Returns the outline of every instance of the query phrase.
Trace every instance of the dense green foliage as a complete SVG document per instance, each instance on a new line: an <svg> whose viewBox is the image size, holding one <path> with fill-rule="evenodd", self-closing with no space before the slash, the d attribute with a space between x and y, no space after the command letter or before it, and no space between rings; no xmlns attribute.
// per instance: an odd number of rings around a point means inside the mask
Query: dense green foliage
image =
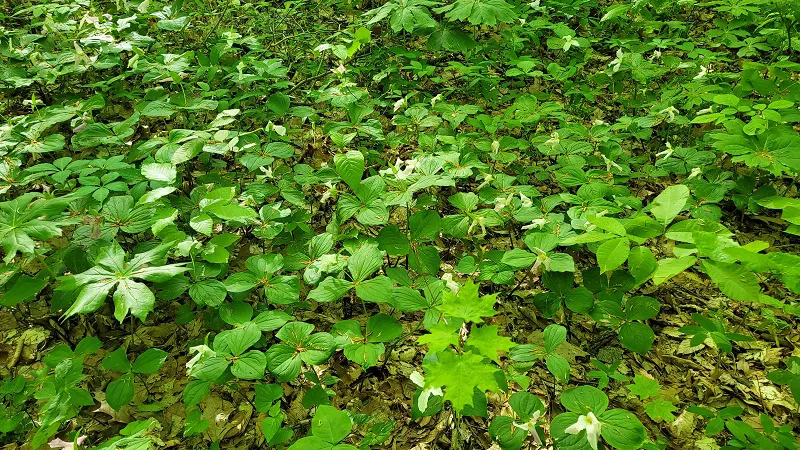
<svg viewBox="0 0 800 450"><path fill-rule="evenodd" d="M796 449L800 387L797 317L800 313L800 62L800 3L790 0L533 0L389 0L384 3L337 0L245 3L241 0L4 0L0 9L0 339L6 364L0 371L0 442L32 449L283 448L294 450L396 448L534 448L542 444L565 450L699 448Z"/></svg>

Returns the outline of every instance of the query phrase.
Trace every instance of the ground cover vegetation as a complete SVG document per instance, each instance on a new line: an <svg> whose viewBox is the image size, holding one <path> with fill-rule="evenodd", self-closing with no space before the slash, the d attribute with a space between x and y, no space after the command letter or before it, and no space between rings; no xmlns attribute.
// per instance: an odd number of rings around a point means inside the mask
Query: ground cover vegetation
<svg viewBox="0 0 800 450"><path fill-rule="evenodd" d="M0 441L7 449L426 449L797 449L800 391L800 301L800 124L800 4L793 0L304 0L281 2L233 0L1 0L0 23Z"/></svg>

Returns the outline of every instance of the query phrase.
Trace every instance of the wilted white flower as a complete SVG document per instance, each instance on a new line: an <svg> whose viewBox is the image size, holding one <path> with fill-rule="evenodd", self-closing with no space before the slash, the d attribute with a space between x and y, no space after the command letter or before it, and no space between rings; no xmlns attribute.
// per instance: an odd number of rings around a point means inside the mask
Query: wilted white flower
<svg viewBox="0 0 800 450"><path fill-rule="evenodd" d="M668 122L673 122L675 118L676 114L679 114L679 110L673 106L669 106L669 107L663 109L658 113L661 115L665 114L669 117L665 120Z"/></svg>
<svg viewBox="0 0 800 450"><path fill-rule="evenodd" d="M616 73L620 68L624 55L622 48L619 48L616 53L616 58L609 63L609 66L612 68L612 72Z"/></svg>
<svg viewBox="0 0 800 450"><path fill-rule="evenodd" d="M697 80L704 78L708 73L708 68L705 66L701 65L700 68L700 72L692 79Z"/></svg>
<svg viewBox="0 0 800 450"><path fill-rule="evenodd" d="M431 99L430 103L432 107L442 98L441 93L439 93Z"/></svg>
<svg viewBox="0 0 800 450"><path fill-rule="evenodd" d="M49 442L48 446L53 449L70 450L74 450L76 444L80 446L87 439L87 435L82 435L77 437L74 441L64 441L60 438L56 438Z"/></svg>
<svg viewBox="0 0 800 450"><path fill-rule="evenodd" d="M560 143L560 137L558 132L557 131L553 131L550 136L550 140L549 138L545 143L546 144L550 144L553 149L559 145Z"/></svg>
<svg viewBox="0 0 800 450"><path fill-rule="evenodd" d="M541 416L541 411L535 410L529 421L523 423L513 422L514 427L527 431L529 435L532 435L537 446L544 446L539 435L535 428L536 424Z"/></svg>
<svg viewBox="0 0 800 450"><path fill-rule="evenodd" d="M328 188L321 198L319 202L323 204L327 202L327 200L337 193L337 191L333 186L332 182L331 181L327 181L324 185Z"/></svg>
<svg viewBox="0 0 800 450"><path fill-rule="evenodd" d="M425 388L425 383L423 375L416 371L413 371L409 378L410 378L412 382L423 389L418 398L418 407L420 411L424 413L427 408L428 402L431 395L442 396L443 394L441 387L433 387Z"/></svg>
<svg viewBox="0 0 800 450"><path fill-rule="evenodd" d="M206 357L215 357L216 353L211 348L206 345L200 345L189 348L189 354L198 353L186 363L187 373L191 373L193 366L203 358Z"/></svg>
<svg viewBox="0 0 800 450"><path fill-rule="evenodd" d="M506 197L498 197L494 199L495 206L494 209L497 213L503 210L508 206L510 205L512 200L513 196L514 195L510 194Z"/></svg>
<svg viewBox="0 0 800 450"><path fill-rule="evenodd" d="M395 102L393 106L393 111L396 112L405 104L405 98L401 98Z"/></svg>
<svg viewBox="0 0 800 450"><path fill-rule="evenodd" d="M285 136L287 131L285 127L281 125L277 125L275 124L271 121L269 121L266 128L268 132L275 131L278 135L283 136Z"/></svg>
<svg viewBox="0 0 800 450"><path fill-rule="evenodd" d="M420 162L416 159L403 160L397 159L394 166L390 166L386 169L379 170L379 174L384 175L389 175L393 174L397 180L404 180L410 177L419 166Z"/></svg>
<svg viewBox="0 0 800 450"><path fill-rule="evenodd" d="M585 415L580 415L576 422L565 430L566 433L576 435L582 431L586 431L586 437L592 449L597 450L599 437L601 432L601 423L592 412L589 412Z"/></svg>
<svg viewBox="0 0 800 450"><path fill-rule="evenodd" d="M343 74L348 70L342 65L344 64L340 64L337 68L331 70L334 72L339 74Z"/></svg>
<svg viewBox="0 0 800 450"><path fill-rule="evenodd" d="M480 226L483 235L487 234L486 233L485 224L485 217L481 216L479 216L474 219L473 220L468 230L467 234L471 234L473 231L476 225Z"/></svg>
<svg viewBox="0 0 800 450"><path fill-rule="evenodd" d="M546 225L548 222L546 218L537 218L539 219L534 219L531 223L522 227L523 230L526 230L540 228Z"/></svg>
<svg viewBox="0 0 800 450"><path fill-rule="evenodd" d="M579 42L572 36L570 35L566 35L561 38L565 41L565 42L562 47L565 52L569 50L572 47L580 47L580 46Z"/></svg>
<svg viewBox="0 0 800 450"><path fill-rule="evenodd" d="M532 207L533 205L532 200L523 193L520 192L520 196L521 206L524 207Z"/></svg>
<svg viewBox="0 0 800 450"><path fill-rule="evenodd" d="M445 284L448 289L455 294L457 294L459 290L460 287L458 283L453 280L453 274L451 273L444 273L446 274L442 275L442 280L445 281Z"/></svg>
<svg viewBox="0 0 800 450"><path fill-rule="evenodd" d="M674 150L670 142L666 142L666 150L657 153L655 157L660 157L663 155L662 159L666 159L670 157L673 154Z"/></svg>
<svg viewBox="0 0 800 450"><path fill-rule="evenodd" d="M122 18L117 20L117 29L118 31L126 29L130 27L131 22L136 20L138 15L134 14L131 16L126 18Z"/></svg>
<svg viewBox="0 0 800 450"><path fill-rule="evenodd" d="M688 179L692 179L702 174L702 170L700 167L696 167L694 168L693 168L690 174L687 178Z"/></svg>
<svg viewBox="0 0 800 450"><path fill-rule="evenodd" d="M697 112L698 117L700 115L708 114L713 112L713 107L708 107L710 108L706 108L698 111Z"/></svg>
<svg viewBox="0 0 800 450"><path fill-rule="evenodd" d="M608 173L609 172L611 172L611 169L614 168L621 171L623 170L621 166L615 162L611 160L605 155L601 153L600 154L600 155L603 159L606 165Z"/></svg>
<svg viewBox="0 0 800 450"><path fill-rule="evenodd" d="M650 58L650 61L652 61L656 59L660 59L662 55L662 53L658 50L654 50L653 53Z"/></svg>

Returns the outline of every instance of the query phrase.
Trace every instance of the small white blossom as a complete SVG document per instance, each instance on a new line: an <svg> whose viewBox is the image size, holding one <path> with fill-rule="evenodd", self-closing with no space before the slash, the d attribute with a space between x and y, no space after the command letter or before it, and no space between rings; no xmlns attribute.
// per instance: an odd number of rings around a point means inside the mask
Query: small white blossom
<svg viewBox="0 0 800 450"><path fill-rule="evenodd" d="M418 407L420 411L424 413L427 408L428 402L431 395L442 396L443 394L441 387L433 387L425 388L425 383L423 375L416 371L414 371L409 377L414 384L424 389L420 394L418 400Z"/></svg>
<svg viewBox="0 0 800 450"><path fill-rule="evenodd" d="M700 115L708 114L713 112L713 107L708 107L710 108L706 108L698 111L697 112L698 117Z"/></svg>
<svg viewBox="0 0 800 450"><path fill-rule="evenodd" d="M652 61L656 59L660 59L662 55L662 53L658 50L654 50L652 56L649 58L651 62Z"/></svg>
<svg viewBox="0 0 800 450"><path fill-rule="evenodd" d="M690 174L687 179L692 179L702 174L702 170L700 167L697 167L693 168Z"/></svg>
<svg viewBox="0 0 800 450"><path fill-rule="evenodd" d="M405 98L401 98L395 102L393 106L393 111L396 112L401 108L402 108L405 103Z"/></svg>
<svg viewBox="0 0 800 450"><path fill-rule="evenodd" d="M430 102L432 108L434 106L438 101L442 99L442 98L441 94L438 94L432 98Z"/></svg>
<svg viewBox="0 0 800 450"><path fill-rule="evenodd" d="M331 70L335 73L342 74L343 74L348 70L342 65L344 64L340 64L337 68Z"/></svg>
<svg viewBox="0 0 800 450"><path fill-rule="evenodd" d="M601 423L592 412L589 412L585 415L580 415L576 422L565 430L566 433L576 435L582 431L586 431L586 437L592 449L597 450L598 448L598 442L601 431Z"/></svg>
<svg viewBox="0 0 800 450"><path fill-rule="evenodd" d="M567 51L572 47L580 47L580 45L578 41L571 35L566 35L561 38L566 42L563 45L563 51Z"/></svg>

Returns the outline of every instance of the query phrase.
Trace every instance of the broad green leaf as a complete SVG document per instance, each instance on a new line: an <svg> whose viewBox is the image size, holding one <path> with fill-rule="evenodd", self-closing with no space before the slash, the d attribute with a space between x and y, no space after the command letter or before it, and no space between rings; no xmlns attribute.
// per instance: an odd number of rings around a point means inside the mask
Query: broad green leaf
<svg viewBox="0 0 800 450"><path fill-rule="evenodd" d="M255 350L251 350L234 359L231 368L231 373L235 376L239 378L248 380L261 379L263 378L267 363L265 354L263 352Z"/></svg>
<svg viewBox="0 0 800 450"><path fill-rule="evenodd" d="M620 341L623 346L628 349L643 355L651 348L655 338L653 330L645 324L638 322L630 322L623 325L618 332Z"/></svg>
<svg viewBox="0 0 800 450"><path fill-rule="evenodd" d="M392 316L385 314L377 314L368 319L366 327L366 338L368 342L388 342L394 340L402 334L402 325Z"/></svg>
<svg viewBox="0 0 800 450"><path fill-rule="evenodd" d="M598 389L591 386L581 386L565 390L561 395L560 402L568 411L583 414L591 412L598 416L605 411L608 406L608 399L607 395Z"/></svg>
<svg viewBox="0 0 800 450"><path fill-rule="evenodd" d="M689 188L684 185L677 185L668 187L657 196L650 204L650 212L657 221L665 228L680 214L689 198Z"/></svg>
<svg viewBox="0 0 800 450"><path fill-rule="evenodd" d="M311 434L314 436L332 444L335 444L343 440L350 432L352 428L352 423L350 417L346 412L337 410L330 406L323 405L319 406L311 424Z"/></svg>
<svg viewBox="0 0 800 450"><path fill-rule="evenodd" d="M118 411L123 407L129 404L133 400L134 392L134 381L132 373L127 373L108 384L106 391L106 400L113 409Z"/></svg>
<svg viewBox="0 0 800 450"><path fill-rule="evenodd" d="M654 397L658 396L661 386L657 380L641 374L636 374L632 385L627 386L627 389L641 400L645 400Z"/></svg>
<svg viewBox="0 0 800 450"><path fill-rule="evenodd" d="M609 240L600 245L597 250L597 259L601 272L608 272L612 271L624 263L628 258L630 251L630 240L626 236Z"/></svg>
<svg viewBox="0 0 800 450"><path fill-rule="evenodd" d="M709 260L704 260L702 264L707 274L717 285L723 293L730 298L737 301L752 301L757 300L760 296L760 286L757 277L743 266L738 264L717 262Z"/></svg>
<svg viewBox="0 0 800 450"><path fill-rule="evenodd" d="M114 293L113 299L115 307L114 317L121 323L129 313L143 321L145 320L149 312L154 310L155 296L145 284L128 279L120 280Z"/></svg>
<svg viewBox="0 0 800 450"><path fill-rule="evenodd" d="M364 280L378 270L382 266L383 262L381 252L376 244L363 244L347 259L347 265L354 282L359 282Z"/></svg>
<svg viewBox="0 0 800 450"><path fill-rule="evenodd" d="M150 348L138 356L134 362L131 369L132 373L145 374L151 374L157 372L165 362L167 357L169 354L165 351L155 348Z"/></svg>
<svg viewBox="0 0 800 450"><path fill-rule="evenodd" d="M621 409L612 409L598 416L602 424L601 435L604 440L611 446L620 450L639 450L647 437L646 430L637 417L628 411Z"/></svg>
<svg viewBox="0 0 800 450"><path fill-rule="evenodd" d="M342 179L346 183L353 189L360 185L362 176L365 169L365 163L363 154L358 151L352 150L345 153L341 153L334 155L334 160L336 171Z"/></svg>
<svg viewBox="0 0 800 450"><path fill-rule="evenodd" d="M677 259L673 258L665 258L658 261L658 265L652 276L653 282L656 286L661 284L686 270L694 265L697 260L697 258L693 256L686 256Z"/></svg>

